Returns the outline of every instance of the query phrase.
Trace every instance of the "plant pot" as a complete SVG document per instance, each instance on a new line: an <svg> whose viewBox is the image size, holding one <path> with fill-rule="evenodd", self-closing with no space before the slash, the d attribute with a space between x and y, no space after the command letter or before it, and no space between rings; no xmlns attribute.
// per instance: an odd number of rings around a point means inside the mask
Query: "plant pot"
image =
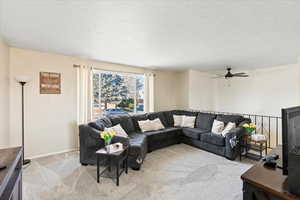
<svg viewBox="0 0 300 200"><path fill-rule="evenodd" d="M251 136L255 130L254 128L246 128L247 134L249 136Z"/></svg>
<svg viewBox="0 0 300 200"><path fill-rule="evenodd" d="M107 141L105 141L105 147L104 148L108 154L110 152L110 148L111 140Z"/></svg>

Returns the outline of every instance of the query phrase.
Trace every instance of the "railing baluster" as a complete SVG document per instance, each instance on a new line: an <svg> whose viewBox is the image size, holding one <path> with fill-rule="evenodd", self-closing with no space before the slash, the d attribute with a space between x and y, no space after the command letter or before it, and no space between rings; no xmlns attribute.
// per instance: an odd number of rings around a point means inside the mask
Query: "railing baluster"
<svg viewBox="0 0 300 200"><path fill-rule="evenodd" d="M263 134L263 125L264 127L263 120L263 116L261 116L261 125L262 123L261 128L261 134Z"/></svg>
<svg viewBox="0 0 300 200"><path fill-rule="evenodd" d="M270 129L270 125L271 121L270 120L271 119L270 116L268 120L269 120L269 149L271 146L271 138Z"/></svg>
<svg viewBox="0 0 300 200"><path fill-rule="evenodd" d="M255 124L257 124L257 115L255 115ZM255 129L255 135L257 133L257 129Z"/></svg>
<svg viewBox="0 0 300 200"><path fill-rule="evenodd" d="M278 141L278 117L276 117L276 145L277 147L279 142Z"/></svg>

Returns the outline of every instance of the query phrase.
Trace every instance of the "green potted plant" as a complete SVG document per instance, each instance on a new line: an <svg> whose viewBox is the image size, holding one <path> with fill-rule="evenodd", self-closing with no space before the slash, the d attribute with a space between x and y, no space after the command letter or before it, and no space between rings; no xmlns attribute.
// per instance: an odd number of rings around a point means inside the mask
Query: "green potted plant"
<svg viewBox="0 0 300 200"><path fill-rule="evenodd" d="M110 144L113 137L113 136L117 134L116 132L104 132L106 131L102 132L101 133L100 135L103 140L104 140L105 144L105 150L108 151L108 147Z"/></svg>
<svg viewBox="0 0 300 200"><path fill-rule="evenodd" d="M249 135L250 137L255 129L256 131L256 125L252 123L250 124L245 124L242 126L246 129L248 137Z"/></svg>

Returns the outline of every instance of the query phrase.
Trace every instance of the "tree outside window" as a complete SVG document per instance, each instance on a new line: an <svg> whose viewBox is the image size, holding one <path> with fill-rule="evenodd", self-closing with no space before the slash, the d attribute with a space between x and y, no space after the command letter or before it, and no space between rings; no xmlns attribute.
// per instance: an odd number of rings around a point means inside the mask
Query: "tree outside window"
<svg viewBox="0 0 300 200"><path fill-rule="evenodd" d="M93 73L93 118L95 119L104 115L109 114L119 114L135 112L144 112L144 76L140 75L132 75L103 72Z"/></svg>

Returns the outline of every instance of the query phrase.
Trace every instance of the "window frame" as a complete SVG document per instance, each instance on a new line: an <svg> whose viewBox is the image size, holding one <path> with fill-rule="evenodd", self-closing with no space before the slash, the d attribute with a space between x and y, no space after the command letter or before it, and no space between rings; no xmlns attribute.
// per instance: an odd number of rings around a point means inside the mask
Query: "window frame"
<svg viewBox="0 0 300 200"><path fill-rule="evenodd" d="M95 67L92 71L91 78L92 76L91 81L92 86L91 89L92 89L91 94L91 105L92 109L91 114L92 115L91 118L94 119L94 110L93 112L94 104L94 86L93 88L94 81L93 76L94 78L94 74L99 74L100 78L99 79L99 95L98 97L100 101L99 102L100 110L101 108L101 74L105 73L108 74L116 74L122 76L127 76L134 77L136 78L140 76L143 77L143 90L144 96L143 94L144 107L143 111L137 112L137 91L135 87L134 109L134 111L132 112L127 112L130 113L134 113L132 114L141 113L145 113L145 102L146 84L146 77L145 73L128 72L114 71L107 70L101 69L95 69ZM104 111L103 109L102 113Z"/></svg>

